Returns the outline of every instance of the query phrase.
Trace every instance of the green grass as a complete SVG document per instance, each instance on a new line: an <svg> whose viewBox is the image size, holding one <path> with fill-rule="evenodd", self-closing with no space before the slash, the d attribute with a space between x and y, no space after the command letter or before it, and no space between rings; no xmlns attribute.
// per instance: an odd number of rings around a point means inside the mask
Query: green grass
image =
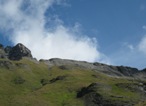
<svg viewBox="0 0 146 106"><path fill-rule="evenodd" d="M110 100L131 101L138 101L141 99L140 94L136 92L132 92L129 90L123 89L114 85L117 83L129 82L131 83L138 82L136 81L133 82L128 79L116 78L115 78L107 76L106 75L99 72L95 72L90 70L81 69L76 67L76 68L69 70L63 70L59 68L56 66L52 67L49 69L47 65L43 63L38 63L31 61L27 59L24 59L20 61L10 61L13 65L11 69L8 69L4 67L0 67L0 103L1 106L84 106L84 101L81 99L77 99L76 97L78 89L79 91L82 87L86 87L88 86L92 83L97 82L106 86L100 88L99 90L102 95L106 98L110 99ZM45 79L50 80L57 77L58 76L66 76L65 80L60 80L53 83L49 83L43 87L40 81L42 80L40 79ZM20 78L20 77L24 80L26 80L22 83L14 83L15 79ZM125 98L117 98L119 99L114 98L114 96L122 96ZM93 75L97 76L98 77L93 77ZM4 59L0 59L1 62Z"/></svg>

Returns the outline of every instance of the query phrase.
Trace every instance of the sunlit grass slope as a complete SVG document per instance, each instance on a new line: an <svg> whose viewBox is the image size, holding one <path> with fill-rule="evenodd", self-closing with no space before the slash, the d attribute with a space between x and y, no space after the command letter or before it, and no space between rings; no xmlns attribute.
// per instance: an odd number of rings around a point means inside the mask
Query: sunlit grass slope
<svg viewBox="0 0 146 106"><path fill-rule="evenodd" d="M81 90L81 88L89 86L92 83L98 83L104 86L99 86L99 89L96 91L99 93L106 99L111 101L112 102L117 101L124 102L137 104L137 106L142 106L140 102L145 99L144 95L142 94L138 91L134 91L126 88L126 84L132 84L130 85L140 84L139 80L129 79L110 77L102 73L89 70L87 70L76 67L69 69L70 68L63 69L58 66L55 66L49 67L45 64L40 62L32 61L34 60L25 59L18 61L14 61L0 59L0 106L84 106L85 104L84 99L82 98L77 98L77 92ZM118 86L118 84L123 84L123 86Z"/></svg>

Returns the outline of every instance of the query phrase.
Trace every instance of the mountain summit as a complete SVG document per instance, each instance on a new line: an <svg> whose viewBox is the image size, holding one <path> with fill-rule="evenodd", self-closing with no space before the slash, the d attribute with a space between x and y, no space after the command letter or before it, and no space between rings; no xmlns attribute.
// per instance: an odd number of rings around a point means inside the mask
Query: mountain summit
<svg viewBox="0 0 146 106"><path fill-rule="evenodd" d="M13 47L9 53L9 59L12 60L19 60L23 58L21 57L27 57L32 58L31 52L27 47L26 48L23 44L19 43L17 45Z"/></svg>
<svg viewBox="0 0 146 106"><path fill-rule="evenodd" d="M11 60L21 60L23 56L24 57L32 58L32 55L30 50L22 44L20 43L19 42L16 46L12 47L8 46L4 48L2 44L1 43L0 50L1 51L0 56L2 58L7 58Z"/></svg>

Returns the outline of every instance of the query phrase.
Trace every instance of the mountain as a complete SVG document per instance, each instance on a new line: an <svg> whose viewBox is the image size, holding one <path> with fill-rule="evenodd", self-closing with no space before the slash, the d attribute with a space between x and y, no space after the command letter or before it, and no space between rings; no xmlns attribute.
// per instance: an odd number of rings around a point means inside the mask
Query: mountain
<svg viewBox="0 0 146 106"><path fill-rule="evenodd" d="M9 46L5 47L0 43L0 86L1 84L0 91L0 106L146 106L146 69L140 70L131 67L107 65L102 63L94 62L96 63L91 63L84 61L79 61L63 59L55 58L47 60L42 59L38 61L35 59L33 57L30 50L22 44L20 43L13 47Z"/></svg>
<svg viewBox="0 0 146 106"><path fill-rule="evenodd" d="M0 57L3 58L7 58L11 60L21 60L23 56L24 57L27 57L32 58L31 52L27 47L26 48L23 44L19 43L17 45L13 47L9 46L8 46L4 48L2 44L0 44Z"/></svg>

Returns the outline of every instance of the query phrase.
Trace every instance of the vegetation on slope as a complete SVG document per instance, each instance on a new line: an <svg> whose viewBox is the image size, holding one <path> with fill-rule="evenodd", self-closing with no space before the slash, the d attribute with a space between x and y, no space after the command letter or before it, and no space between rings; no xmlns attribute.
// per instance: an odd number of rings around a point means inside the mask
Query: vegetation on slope
<svg viewBox="0 0 146 106"><path fill-rule="evenodd" d="M105 74L95 71L83 69L79 67L68 68L72 66L56 66L48 67L45 63L36 61L29 59L24 58L19 61L12 61L5 59L0 59L0 86L1 84L0 91L0 105L3 106L99 106L118 106L132 106L134 105L139 106L143 106L145 98L146 97L144 93L146 89L145 85L145 81L135 79L131 78L110 77ZM82 95L78 96L80 92Z"/></svg>

